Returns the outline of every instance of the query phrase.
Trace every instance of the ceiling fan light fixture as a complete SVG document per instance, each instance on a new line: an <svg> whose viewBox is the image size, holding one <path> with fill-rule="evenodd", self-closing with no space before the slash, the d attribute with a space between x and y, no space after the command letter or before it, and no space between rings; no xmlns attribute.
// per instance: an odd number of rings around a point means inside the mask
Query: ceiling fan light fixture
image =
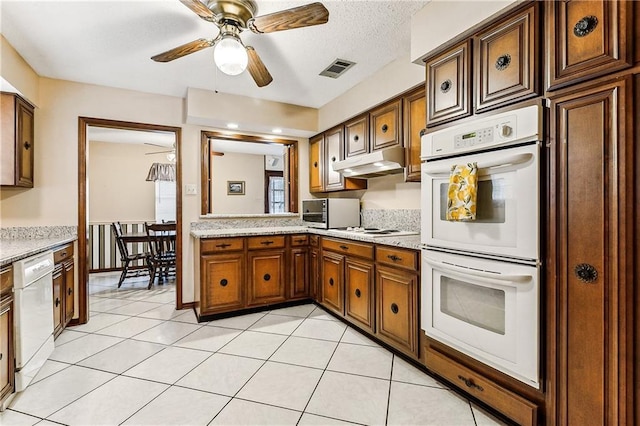
<svg viewBox="0 0 640 426"><path fill-rule="evenodd" d="M217 67L225 74L234 76L243 73L247 67L248 61L248 56L245 48L237 36L230 34L226 34L222 38L215 46L214 51L214 61Z"/></svg>

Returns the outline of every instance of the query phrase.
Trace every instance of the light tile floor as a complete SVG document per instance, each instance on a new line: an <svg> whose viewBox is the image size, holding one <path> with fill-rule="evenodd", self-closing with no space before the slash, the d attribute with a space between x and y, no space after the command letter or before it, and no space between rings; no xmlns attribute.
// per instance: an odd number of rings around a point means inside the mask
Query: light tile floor
<svg viewBox="0 0 640 426"><path fill-rule="evenodd" d="M175 286L170 283L146 290L146 279L129 279L117 290L117 274L96 274L90 280L90 320L88 324L67 329L56 339L56 349L31 385L15 397L9 409L0 414L0 425L119 425L332 425L345 424L388 425L501 425L500 421L392 353L312 304L280 309L198 324L193 311L175 311Z"/></svg>

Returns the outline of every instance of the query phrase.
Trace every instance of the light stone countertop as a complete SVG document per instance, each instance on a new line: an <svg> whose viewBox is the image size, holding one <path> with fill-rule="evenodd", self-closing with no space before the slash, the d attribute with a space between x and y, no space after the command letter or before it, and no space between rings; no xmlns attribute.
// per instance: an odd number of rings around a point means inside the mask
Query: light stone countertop
<svg viewBox="0 0 640 426"><path fill-rule="evenodd" d="M189 233L195 238L209 238L232 237L287 234L312 234L366 242L412 249L416 250L420 250L421 246L421 239L419 234L414 235L396 236L374 237L364 234L346 234L343 232L304 227L305 226L285 226L281 227L259 228L210 229L208 230L193 230Z"/></svg>
<svg viewBox="0 0 640 426"><path fill-rule="evenodd" d="M28 257L45 251L69 242L77 240L77 235L73 234L49 238L15 239L0 239L0 267Z"/></svg>

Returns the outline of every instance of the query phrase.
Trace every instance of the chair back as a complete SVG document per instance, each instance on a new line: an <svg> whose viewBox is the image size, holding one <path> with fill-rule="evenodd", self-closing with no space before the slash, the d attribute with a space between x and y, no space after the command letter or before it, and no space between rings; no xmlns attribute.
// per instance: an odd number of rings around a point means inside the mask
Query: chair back
<svg viewBox="0 0 640 426"><path fill-rule="evenodd" d="M145 223L144 227L147 234L150 252L152 256L163 256L171 253L175 253L175 249L174 245L175 239L175 234L176 224L149 224Z"/></svg>
<svg viewBox="0 0 640 426"><path fill-rule="evenodd" d="M129 255L127 246L122 239L122 231L119 222L115 222L111 224L111 229L115 237L117 246L121 256L121 261L124 261Z"/></svg>

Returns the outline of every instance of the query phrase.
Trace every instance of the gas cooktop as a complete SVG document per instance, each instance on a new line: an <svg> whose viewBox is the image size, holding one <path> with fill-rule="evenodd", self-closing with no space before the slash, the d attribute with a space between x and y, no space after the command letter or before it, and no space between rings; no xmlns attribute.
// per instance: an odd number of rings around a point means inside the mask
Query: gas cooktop
<svg viewBox="0 0 640 426"><path fill-rule="evenodd" d="M353 227L346 228L335 228L329 230L347 234L352 235L363 235L371 237L387 237L396 236L417 235L418 232L390 229L371 228Z"/></svg>

